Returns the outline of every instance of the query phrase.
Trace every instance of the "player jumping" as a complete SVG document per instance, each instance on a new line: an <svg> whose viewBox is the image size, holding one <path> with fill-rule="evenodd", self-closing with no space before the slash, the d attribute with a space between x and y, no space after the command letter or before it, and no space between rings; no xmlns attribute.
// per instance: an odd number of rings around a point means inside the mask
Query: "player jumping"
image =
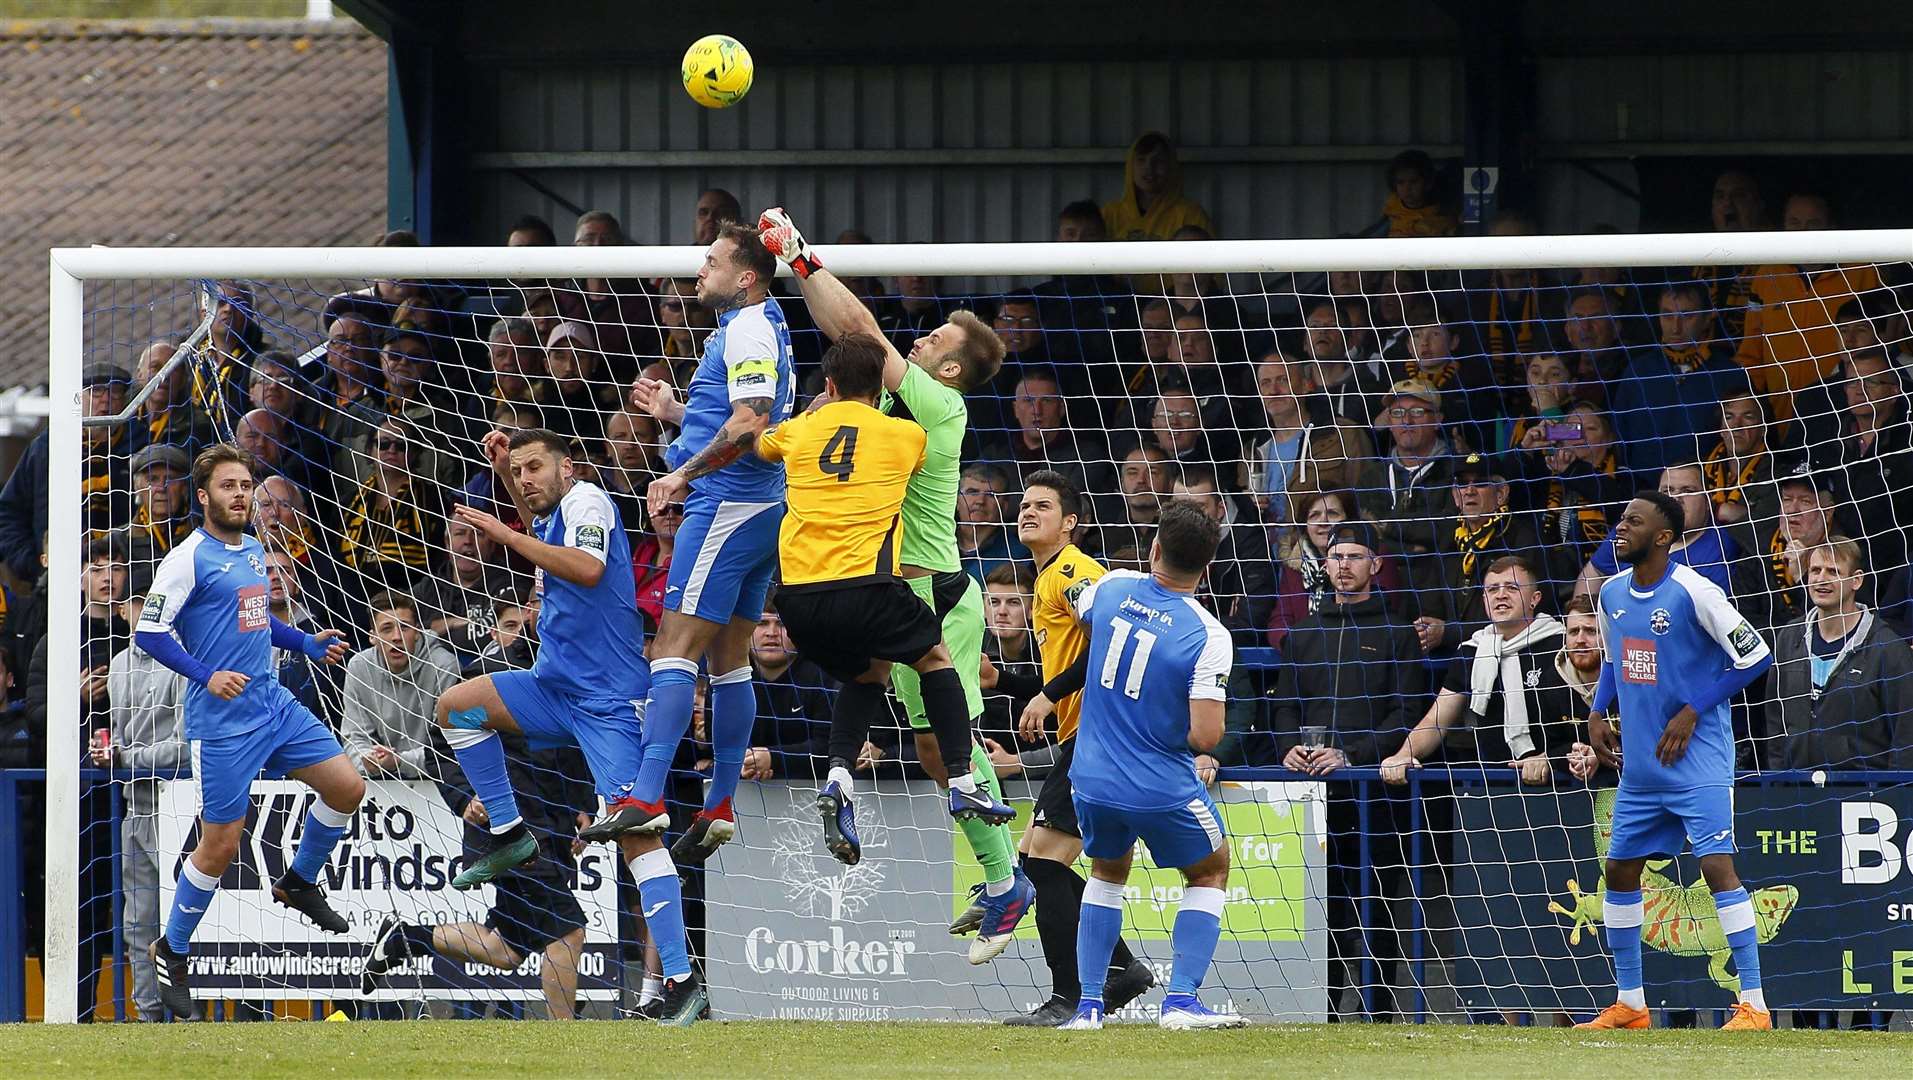
<svg viewBox="0 0 1913 1080"><path fill-rule="evenodd" d="M314 659L337 664L348 651L341 631L329 629L310 636L270 616L264 548L246 532L254 485L251 456L223 442L200 452L193 465L194 488L204 516L203 525L166 555L157 572L134 637L142 650L190 681L185 702L185 726L201 803L199 840L182 866L164 935L150 946L163 1003L179 1020L197 1019L188 981L190 939L212 903L221 877L236 855L246 821L251 781L261 773L298 779L317 792L291 865L272 887L273 897L331 933L346 933L349 923L331 908L316 882L364 796L366 784L328 728L277 681L273 649L297 650Z"/></svg>
<svg viewBox="0 0 1913 1080"><path fill-rule="evenodd" d="M615 506L601 488L576 478L566 439L546 429L522 429L509 436L494 430L480 445L530 531L520 534L490 514L459 504L453 516L536 566L538 572L540 648L530 671L507 671L470 678L447 691L437 701L436 721L486 814L496 847L453 878L452 887L465 890L492 881L537 855L540 845L519 811L500 732L521 732L532 749L575 745L582 750L599 794L611 805L629 797L641 766L643 703L649 680L628 541ZM659 950L666 982L662 1023L688 1027L707 1004L707 997L689 962L680 884L671 860L654 832L616 836L639 890L649 931ZM398 960L411 944L401 935L385 935Z"/></svg>
<svg viewBox="0 0 1913 1080"><path fill-rule="evenodd" d="M1615 531L1615 554L1630 569L1608 579L1599 590L1599 618L1605 656L1589 721L1590 744L1576 744L1570 754L1571 771L1586 780L1600 764L1623 767L1615 801L1607 862L1604 918L1615 963L1619 1000L1580 1028L1641 1030L1650 1026L1642 969L1642 871L1648 858L1672 858L1690 843L1713 898L1739 978L1739 999L1725 1030L1771 1030L1772 1022L1761 987L1755 910L1734 868L1734 745L1729 700L1771 666L1771 650L1717 586L1687 566L1670 564L1669 550L1682 536L1683 511L1676 499L1657 491L1642 491L1627 505ZM1618 703L1622 727L1619 744L1607 717Z"/></svg>
<svg viewBox="0 0 1913 1080"><path fill-rule="evenodd" d="M629 830L657 836L670 824L663 800L671 761L691 722L699 656L708 660L713 773L704 806L670 853L678 864L700 864L736 833L732 805L756 715L748 647L777 565L777 541L785 490L783 469L750 453L757 437L790 416L793 398L791 345L785 317L769 290L776 264L755 230L727 223L708 249L697 279L697 301L718 316L682 403L662 381L639 379L631 394L635 406L681 431L666 453L673 471L650 484L646 502L653 517L674 503L685 505L653 649L653 681L646 719L644 760L635 789L584 835L605 839Z"/></svg>
<svg viewBox="0 0 1913 1080"><path fill-rule="evenodd" d="M1072 607L1090 634L1087 674L1070 776L1084 851L1091 859L1091 878L1084 892L1077 947L1082 998L1064 1030L1094 1030L1103 1027L1107 971L1123 920L1124 891L1139 836L1158 864L1178 866L1187 882L1172 932L1174 958L1171 981L1159 1015L1160 1027L1176 1030L1241 1027L1245 1018L1212 1012L1196 997L1219 940L1230 854L1219 815L1195 769L1194 754L1212 750L1224 732L1224 707L1233 654L1229 634L1192 596L1220 544L1219 527L1192 504L1178 502L1163 510L1151 549L1151 574L1115 570L1080 591Z"/></svg>
<svg viewBox="0 0 1913 1080"><path fill-rule="evenodd" d="M903 505L902 574L909 587L938 615L954 668L920 676L907 666L892 669L893 684L915 730L919 758L928 773L949 787L951 812L985 873L983 902L952 927L953 932L979 931L968 953L972 964L986 963L1004 950L1027 909L1031 886L1014 864L1006 823L1014 814L1000 799L994 770L970 731L983 706L979 683L984 625L980 588L960 567L956 538L956 505L960 476L960 453L968 422L963 393L989 383L1000 367L1005 349L994 331L968 311L953 312L948 321L914 343L907 361L882 335L872 315L855 294L821 265L787 215L773 207L759 219L766 246L797 275L804 299L819 328L834 341L853 333L877 339L885 351L883 382L894 404L926 431L926 462L910 482ZM824 791L827 839L840 858L853 857L857 848L850 760L834 760ZM939 728L933 701L953 700L959 694L965 702L967 722ZM873 716L882 706L882 687L859 683L846 688L857 695L851 706Z"/></svg>
<svg viewBox="0 0 1913 1080"><path fill-rule="evenodd" d="M1010 1026L1058 1026L1071 1019L1082 990L1078 984L1077 937L1085 882L1072 867L1083 850L1069 775L1079 717L1081 673L1072 671L1084 655L1089 640L1072 607L1077 596L1108 572L1071 542L1079 521L1081 494L1067 477L1050 469L1028 475L1018 517L1018 535L1038 565L1032 621L1046 685L1021 714L1022 734L1031 741L1043 737L1045 720L1053 711L1057 718L1058 754L1037 795L1033 821L1022 837L1020 862L1036 889L1035 920L1052 980L1052 997L1032 1011L1008 1019ZM1118 938L1103 999L1109 1012L1117 1012L1155 984L1154 974Z"/></svg>

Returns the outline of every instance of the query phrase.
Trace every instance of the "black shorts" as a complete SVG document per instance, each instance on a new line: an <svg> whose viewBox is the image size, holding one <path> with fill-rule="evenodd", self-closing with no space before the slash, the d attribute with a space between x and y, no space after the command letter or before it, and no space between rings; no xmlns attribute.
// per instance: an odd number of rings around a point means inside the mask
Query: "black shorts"
<svg viewBox="0 0 1913 1080"><path fill-rule="evenodd" d="M1039 790L1035 801L1032 822L1037 825L1080 838L1081 834L1073 799L1073 787L1068 774L1076 743L1073 737L1060 744L1055 762Z"/></svg>
<svg viewBox="0 0 1913 1080"><path fill-rule="evenodd" d="M494 901L484 925L493 930L521 955L541 953L549 944L586 925L585 916L574 895L561 879L509 874L494 881Z"/></svg>
<svg viewBox="0 0 1913 1080"><path fill-rule="evenodd" d="M912 665L942 642L942 627L933 610L899 577L835 588L779 589L775 606L797 651L839 681L853 681L865 673L874 659Z"/></svg>

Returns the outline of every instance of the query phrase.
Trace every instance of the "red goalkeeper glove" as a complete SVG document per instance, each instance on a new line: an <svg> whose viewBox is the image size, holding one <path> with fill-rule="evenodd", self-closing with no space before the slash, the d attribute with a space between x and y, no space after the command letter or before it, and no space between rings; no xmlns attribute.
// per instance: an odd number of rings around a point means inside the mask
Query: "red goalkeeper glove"
<svg viewBox="0 0 1913 1080"><path fill-rule="evenodd" d="M823 265L810 250L803 236L782 208L774 207L762 212L758 224L762 241L767 249L782 262L790 266L794 274L801 280Z"/></svg>

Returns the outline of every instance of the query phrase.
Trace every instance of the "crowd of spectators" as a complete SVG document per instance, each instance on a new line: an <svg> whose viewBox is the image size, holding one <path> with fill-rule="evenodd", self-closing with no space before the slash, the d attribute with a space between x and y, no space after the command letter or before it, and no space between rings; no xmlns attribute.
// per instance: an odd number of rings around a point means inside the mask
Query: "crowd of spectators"
<svg viewBox="0 0 1913 1080"><path fill-rule="evenodd" d="M1222 549L1199 594L1240 650L1220 765L1283 765L1330 778L1342 767L1436 763L1517 767L1524 782L1549 784L1591 689L1591 589L1616 570L1609 530L1628 495L1649 486L1677 497L1688 518L1674 557L1718 583L1777 649L1777 666L1734 711L1746 768L1913 768L1913 687L1902 619L1913 610L1906 530L1913 520L1907 267L1779 266L1301 274L1244 281L1197 275L1067 276L978 295L944 295L935 277L852 283L902 351L959 307L989 318L1008 353L997 380L974 396L956 514L962 562L987 588L986 738L1005 776L1044 759L1013 723L1040 670L1028 616L1034 570L1013 524L1025 476L1057 468L1089 496L1078 544L1110 567L1143 567L1161 506L1190 499L1225 527ZM447 759L430 744L432 701L463 673L527 665L536 647L537 594L529 570L447 515L454 503L476 504L523 529L474 443L489 429L546 426L572 438L578 473L610 492L633 542L640 612L655 622L682 508L648 515L642 496L674 432L626 404L640 375L683 386L714 321L687 280L370 281L313 306L316 323L270 321L252 283L222 282L206 296L207 333L92 359L82 373L88 415L118 416L136 391L149 391L126 421L85 427L84 701L97 764L163 770L179 764L173 678L130 644L127 631L157 561L198 524L189 481L191 456L217 438L237 441L259 462L255 528L270 553L273 612L295 626L346 630L358 652L341 673L283 655L281 679L331 724L367 776L433 778ZM36 763L45 753L46 436L30 445L0 497L0 572L9 588L1 664L19 703L3 746L10 762ZM760 721L744 770L753 778L811 777L820 771L831 684L793 648L772 608L752 643ZM1062 207L1053 240L1202 239L1217 235L1211 215L1183 193L1173 143L1149 132L1134 144L1118 199ZM1753 178L1735 169L1715 181L1716 230L1831 228L1834 208L1808 190L1766 202ZM1380 230L1399 237L1454 234L1432 161L1412 151L1390 163ZM1519 639L1532 655L1521 729L1475 660L1496 633L1515 639L1536 619L1557 631ZM874 735L859 768L913 772L914 743L896 727ZM700 196L686 237L704 244L744 210L726 191ZM788 295L802 391L815 393L821 339ZM1400 803L1333 785L1330 829L1345 841L1360 797L1395 815ZM576 220L575 245L625 244L615 216L595 210ZM134 787L125 850L150 848L150 799ZM526 216L503 239L514 246L556 243L551 225ZM1529 215L1504 210L1489 229L1505 236L1539 232Z"/></svg>

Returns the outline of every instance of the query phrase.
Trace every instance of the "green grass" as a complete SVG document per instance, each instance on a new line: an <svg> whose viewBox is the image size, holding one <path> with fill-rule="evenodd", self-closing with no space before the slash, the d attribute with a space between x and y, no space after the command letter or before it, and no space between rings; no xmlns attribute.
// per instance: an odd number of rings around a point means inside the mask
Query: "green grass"
<svg viewBox="0 0 1913 1080"><path fill-rule="evenodd" d="M538 1023L430 1021L410 1023L133 1025L52 1028L37 1026L0 1026L0 1069L9 1077L186 1077L204 1080L240 1078L377 1077L732 1077L971 1077L1099 1079L1118 1076L1270 1079L1299 1076L1520 1078L1534 1080L1580 1077L1811 1078L1905 1076L1913 1054L1913 1035L1858 1032L1787 1031L1739 1036L1701 1030L1607 1033L1458 1026L1264 1026L1236 1032L1174 1033L1127 1025L1096 1033L1021 1031L982 1025L897 1024L713 1023L678 1032L636 1022Z"/></svg>

